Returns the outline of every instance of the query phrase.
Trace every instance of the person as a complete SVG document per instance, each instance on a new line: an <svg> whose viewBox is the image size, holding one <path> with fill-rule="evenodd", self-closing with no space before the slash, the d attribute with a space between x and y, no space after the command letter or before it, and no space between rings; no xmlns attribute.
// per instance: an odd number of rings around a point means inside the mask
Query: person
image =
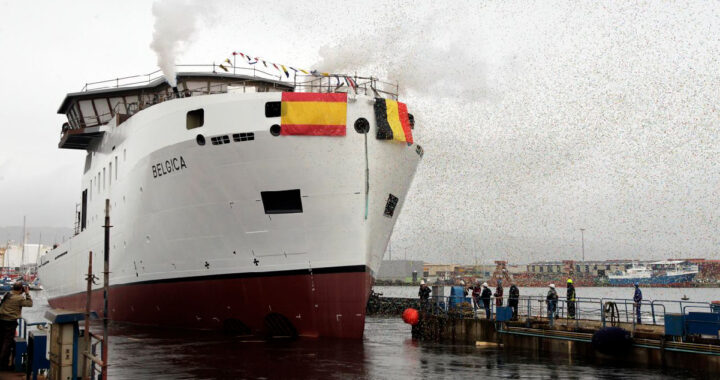
<svg viewBox="0 0 720 380"><path fill-rule="evenodd" d="M472 296L474 303L475 312L477 312L480 307L482 287L480 286L479 282L476 282L472 289Z"/></svg>
<svg viewBox="0 0 720 380"><path fill-rule="evenodd" d="M509 291L509 306L512 310L512 320L517 320L518 312L518 306L520 293L518 287L511 280L511 285Z"/></svg>
<svg viewBox="0 0 720 380"><path fill-rule="evenodd" d="M460 284L463 288L463 296L465 297L470 296L471 292L471 290L470 286L467 286L464 280L460 280Z"/></svg>
<svg viewBox="0 0 720 380"><path fill-rule="evenodd" d="M553 320L557 317L556 313L556 308L558 300L558 295L555 288L555 285L551 283L549 286L549 290L547 294L546 300L547 304L547 313L550 326L551 328L553 325Z"/></svg>
<svg viewBox="0 0 720 380"><path fill-rule="evenodd" d="M641 311L642 293L639 287L639 283L635 281L634 285L635 287L635 291L633 299L635 305L637 317L637 324L641 324Z"/></svg>
<svg viewBox="0 0 720 380"><path fill-rule="evenodd" d="M426 310L429 305L429 298L431 293L431 289L427 286L425 280L421 280L420 286L418 294L420 301L421 310Z"/></svg>
<svg viewBox="0 0 720 380"><path fill-rule="evenodd" d="M492 294L491 290L489 288L487 283L486 282L482 284L483 289L481 295L481 299L483 303L483 306L485 310L487 320L488 319L490 319L491 314L490 305L490 301Z"/></svg>
<svg viewBox="0 0 720 380"><path fill-rule="evenodd" d="M494 295L496 308L498 307L502 307L503 305L503 293L504 293L502 285L502 281L503 280L499 279L497 281L497 285L496 290Z"/></svg>
<svg viewBox="0 0 720 380"><path fill-rule="evenodd" d="M575 318L576 304L576 294L572 279L567 279L567 297L568 318L573 319Z"/></svg>
<svg viewBox="0 0 720 380"><path fill-rule="evenodd" d="M14 283L11 291L6 294L0 306L0 337L1 341L0 348L0 368L5 369L9 369L13 367L9 363L10 355L14 342L15 333L17 326L17 319L22 318L22 307L33 307L33 302L27 285L23 286L21 282Z"/></svg>

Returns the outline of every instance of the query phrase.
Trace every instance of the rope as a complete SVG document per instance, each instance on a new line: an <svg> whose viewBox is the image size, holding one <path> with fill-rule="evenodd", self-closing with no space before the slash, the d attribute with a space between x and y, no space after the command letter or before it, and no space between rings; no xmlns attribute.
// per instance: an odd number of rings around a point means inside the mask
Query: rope
<svg viewBox="0 0 720 380"><path fill-rule="evenodd" d="M608 301L605 304L604 308L605 320L609 318L611 326L615 327L619 323L620 317L618 308L616 303Z"/></svg>

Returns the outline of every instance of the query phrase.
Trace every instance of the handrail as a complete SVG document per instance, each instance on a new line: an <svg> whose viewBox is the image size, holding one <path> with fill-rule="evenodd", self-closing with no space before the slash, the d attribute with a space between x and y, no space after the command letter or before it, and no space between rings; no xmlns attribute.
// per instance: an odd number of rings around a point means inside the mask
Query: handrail
<svg viewBox="0 0 720 380"><path fill-rule="evenodd" d="M382 94L397 99L399 92L399 83L394 83L376 78L344 74L324 74L320 75L304 74L294 70L291 74L285 75L281 72L273 73L254 67L228 67L233 71L218 71L220 65L214 63L210 64L180 64L176 65L177 72L186 73L206 73L239 75L246 75L252 78L271 80L285 83L299 90L306 88L313 89L328 89L346 87L354 87L347 83L343 83L347 78L355 84L354 90L357 94L358 89L362 88L365 94L374 93L379 96ZM86 82L81 90L83 92L115 88L125 88L140 85L146 85L163 77L162 70L156 70L149 73L127 76L92 82ZM327 80L328 84L323 84L323 80ZM337 83L332 85L334 79Z"/></svg>
<svg viewBox="0 0 720 380"><path fill-rule="evenodd" d="M633 299L609 298L578 297L575 302L575 320L578 325L580 319L599 321L605 326L605 312L604 307L607 302L613 302L618 306L619 322L636 325L637 319L637 304ZM639 303L640 307L640 315L642 323L648 325L664 325L664 317L668 306L674 305L679 306L678 311L684 313L691 308L711 309L710 302L663 300L644 300ZM432 311L449 314L453 311L452 305L457 308L458 301L462 303L467 301L468 305L473 310L473 316L477 319L485 316L483 303L477 304L472 296L433 296L429 302L433 305ZM520 296L518 300L517 317L527 318L528 322L532 318L540 317L547 318L547 304L544 296ZM568 303L567 299L558 299L555 309L559 319L565 319ZM491 319L496 313L495 296L490 298L490 311ZM508 296L503 296L503 305L508 306ZM684 305L691 302L693 305Z"/></svg>

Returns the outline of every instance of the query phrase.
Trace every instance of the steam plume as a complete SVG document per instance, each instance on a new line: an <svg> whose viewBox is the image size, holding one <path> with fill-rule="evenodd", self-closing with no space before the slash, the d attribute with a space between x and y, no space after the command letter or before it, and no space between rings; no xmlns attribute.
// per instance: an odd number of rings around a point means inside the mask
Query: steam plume
<svg viewBox="0 0 720 380"><path fill-rule="evenodd" d="M474 26L471 21L460 20L435 12L429 12L424 14L415 14L413 21L404 16L401 22L388 22L372 28L363 28L319 49L320 60L317 64L323 71L351 73L358 70L358 74L372 75L399 83L404 92L411 91L422 93L431 92L438 96L463 98L471 94L474 98L487 92L485 61L480 48L482 35L478 33L468 33Z"/></svg>
<svg viewBox="0 0 720 380"><path fill-rule="evenodd" d="M173 87L177 86L176 79L176 60L185 50L192 40L197 29L200 17L208 14L206 10L198 1L188 0L173 1L169 0L160 0L153 3L152 12L155 19L153 36L153 40L150 46L157 55L157 62L169 84Z"/></svg>

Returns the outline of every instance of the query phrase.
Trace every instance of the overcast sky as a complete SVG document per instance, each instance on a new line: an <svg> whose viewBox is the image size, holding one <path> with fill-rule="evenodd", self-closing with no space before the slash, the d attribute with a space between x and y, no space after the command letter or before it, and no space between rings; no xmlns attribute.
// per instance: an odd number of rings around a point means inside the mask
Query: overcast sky
<svg viewBox="0 0 720 380"><path fill-rule="evenodd" d="M401 1L383 2L250 2L228 1L193 7L178 28L197 22L198 30L178 61L185 63L221 62L234 49L293 66L373 74L400 81L401 97L417 120L416 139L426 151L392 239L393 257L462 262L503 260L518 261L581 258L580 228L585 228L585 250L587 259L695 257L719 258L720 214L720 112L720 6L703 2L633 2L627 5L544 1L437 2L418 8ZM57 149L63 117L55 113L65 93L80 90L86 82L155 71L158 60L149 46L154 32L151 1L0 1L0 70L4 87L0 94L0 226L20 225L24 214L34 226L71 226L79 196L84 152Z"/></svg>

